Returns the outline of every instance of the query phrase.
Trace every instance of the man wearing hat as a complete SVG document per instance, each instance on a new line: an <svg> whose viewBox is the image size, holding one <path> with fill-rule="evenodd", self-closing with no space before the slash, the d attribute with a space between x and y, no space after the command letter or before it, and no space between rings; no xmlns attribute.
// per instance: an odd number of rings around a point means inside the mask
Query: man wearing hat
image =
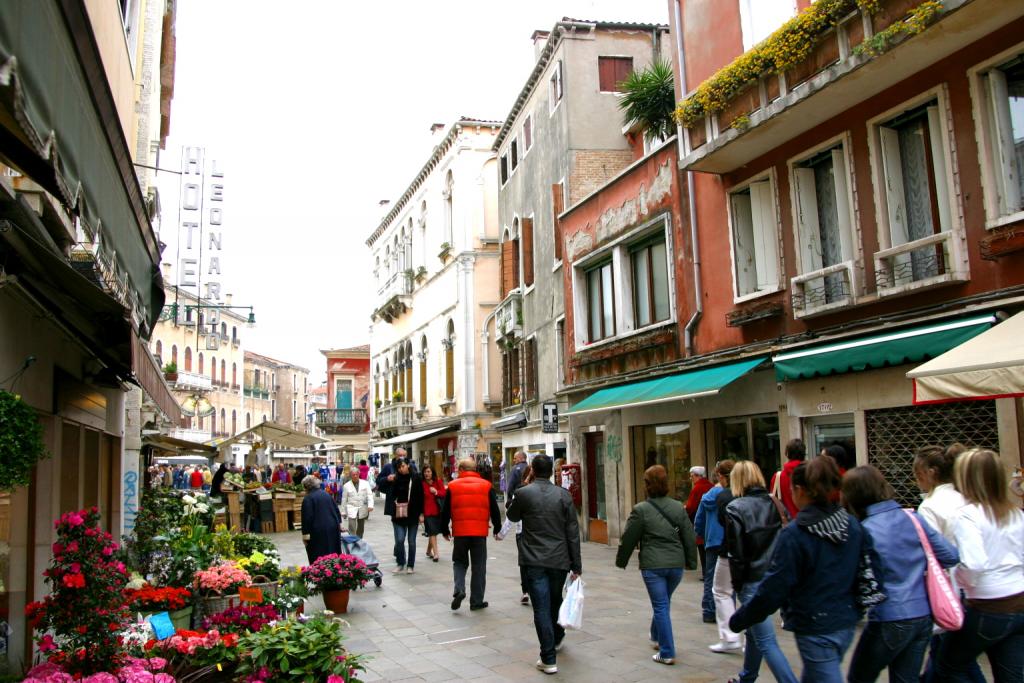
<svg viewBox="0 0 1024 683"><path fill-rule="evenodd" d="M701 498L714 486L706 476L706 469L702 466L694 466L689 469L692 488L686 503L685 508L688 515L693 522L700 504ZM711 582L705 578L702 600L702 619L704 623L715 623L715 611L713 599L711 592ZM702 577L708 577L714 572L709 572L706 565L706 557L704 539L698 534L696 539L702 573Z"/></svg>

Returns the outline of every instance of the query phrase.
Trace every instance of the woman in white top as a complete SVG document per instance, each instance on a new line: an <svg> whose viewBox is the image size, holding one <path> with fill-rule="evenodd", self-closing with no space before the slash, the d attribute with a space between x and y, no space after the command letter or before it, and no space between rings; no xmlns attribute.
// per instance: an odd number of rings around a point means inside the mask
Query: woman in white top
<svg viewBox="0 0 1024 683"><path fill-rule="evenodd" d="M374 498L371 487L367 481L360 478L358 468L352 466L349 470L349 479L344 483L342 496L341 509L342 517L348 519L348 529L350 534L362 538L364 531L365 522L374 506Z"/></svg>
<svg viewBox="0 0 1024 683"><path fill-rule="evenodd" d="M954 482L967 502L952 526L962 560L953 573L965 594L965 619L962 629L948 634L943 640L939 655L938 670L939 681L967 681L968 666L984 651L988 656L996 683L1019 683L1024 680L1024 515L1010 497L1007 469L997 454L990 450L974 449L959 455L954 466Z"/></svg>

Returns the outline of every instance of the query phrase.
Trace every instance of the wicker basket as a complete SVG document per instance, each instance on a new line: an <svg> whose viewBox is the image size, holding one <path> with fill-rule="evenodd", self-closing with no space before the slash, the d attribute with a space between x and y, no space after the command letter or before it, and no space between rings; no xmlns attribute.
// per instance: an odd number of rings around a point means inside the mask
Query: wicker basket
<svg viewBox="0 0 1024 683"><path fill-rule="evenodd" d="M201 608L201 617L208 617L221 612L240 603L238 594L225 595L218 593L214 595L202 597L199 604Z"/></svg>
<svg viewBox="0 0 1024 683"><path fill-rule="evenodd" d="M265 598L265 599L274 598L278 595L279 581L270 581L268 578L261 575L258 575L252 578L251 588L260 588Z"/></svg>

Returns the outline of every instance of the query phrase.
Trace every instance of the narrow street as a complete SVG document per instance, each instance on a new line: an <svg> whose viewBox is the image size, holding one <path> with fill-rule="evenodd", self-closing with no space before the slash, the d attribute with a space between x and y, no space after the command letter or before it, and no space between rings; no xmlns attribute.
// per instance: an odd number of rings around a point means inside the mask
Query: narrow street
<svg viewBox="0 0 1024 683"><path fill-rule="evenodd" d="M346 619L352 624L347 647L368 657L365 681L536 680L549 679L533 668L539 652L530 608L519 604L518 571L514 540L488 541L487 609L470 613L467 600L459 611L450 610L452 588L451 545L441 540L442 561L434 563L425 557L424 537L417 537L416 574L393 576L393 541L390 521L377 510L368 522L366 536L378 556L385 576L381 589L371 586L352 595ZM634 558L625 572L614 567L614 548L585 542L582 547L586 596L583 631L569 632L558 660L560 678L575 682L667 680L695 683L723 682L737 675L743 658L737 654L713 654L706 647L718 639L715 624L701 624L699 607L701 588L698 572L687 572L673 600L672 616L677 648L677 663L672 667L653 663L647 637L651 610ZM285 565L306 563L299 532L274 535ZM780 633L781 647L799 674L799 660L791 634ZM307 609L323 609L319 596L307 600ZM763 665L761 680L771 680L771 673Z"/></svg>

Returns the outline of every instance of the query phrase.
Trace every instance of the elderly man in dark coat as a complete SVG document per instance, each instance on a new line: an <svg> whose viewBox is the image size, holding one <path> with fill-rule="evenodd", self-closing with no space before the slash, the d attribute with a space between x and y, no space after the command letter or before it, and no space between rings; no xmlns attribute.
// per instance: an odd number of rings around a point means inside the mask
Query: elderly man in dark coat
<svg viewBox="0 0 1024 683"><path fill-rule="evenodd" d="M314 475L308 475L301 480L306 493L302 506L301 512L302 528L302 536L310 564L320 557L341 552L341 542L340 535L342 522L339 510L330 494L321 489L319 479Z"/></svg>

